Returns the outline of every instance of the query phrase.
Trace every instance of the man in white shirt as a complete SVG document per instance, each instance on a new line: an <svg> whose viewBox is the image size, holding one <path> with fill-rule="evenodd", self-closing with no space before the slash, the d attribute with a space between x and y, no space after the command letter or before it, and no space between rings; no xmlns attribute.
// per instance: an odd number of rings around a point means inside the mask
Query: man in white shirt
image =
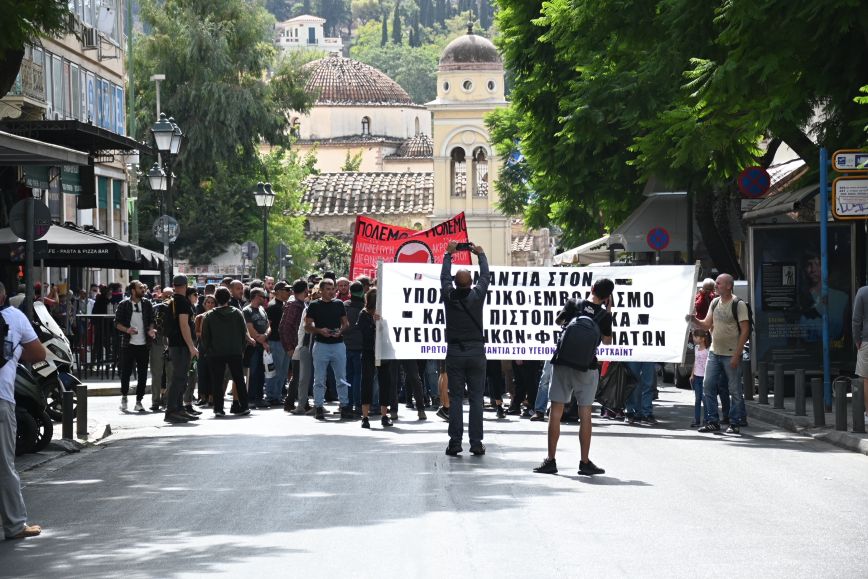
<svg viewBox="0 0 868 579"><path fill-rule="evenodd" d="M44 360L46 356L45 350L24 314L17 309L6 305L6 289L0 282L0 313L3 319L0 323L0 335L2 339L3 355L0 361L4 362L0 368L0 518L6 539L17 539L39 535L42 530L40 526L27 524L27 513L20 487L20 481L15 466L15 450L17 426L15 412L14 383L18 359L28 363Z"/></svg>
<svg viewBox="0 0 868 579"><path fill-rule="evenodd" d="M120 408L123 412L127 410L127 397L129 390L129 384L133 366L136 367L138 382L137 386L135 412L145 412L142 401L145 393L150 350L148 342L156 336L152 303L144 297L147 288L138 279L130 282L130 297L119 304L115 317L115 325L117 330L122 333L120 367L121 389L122 398Z"/></svg>

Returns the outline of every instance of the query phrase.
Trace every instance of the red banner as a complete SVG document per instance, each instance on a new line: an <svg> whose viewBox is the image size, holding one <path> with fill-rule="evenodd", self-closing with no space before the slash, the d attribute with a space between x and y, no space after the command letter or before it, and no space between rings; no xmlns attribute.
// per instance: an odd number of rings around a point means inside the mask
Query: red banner
<svg viewBox="0 0 868 579"><path fill-rule="evenodd" d="M423 232L384 223L362 216L357 216L350 271L350 279L356 279L363 274L375 279L378 261L416 263L442 263L442 258L449 241L468 242L468 237L464 212ZM453 264L467 265L471 264L469 252L461 251L453 255Z"/></svg>

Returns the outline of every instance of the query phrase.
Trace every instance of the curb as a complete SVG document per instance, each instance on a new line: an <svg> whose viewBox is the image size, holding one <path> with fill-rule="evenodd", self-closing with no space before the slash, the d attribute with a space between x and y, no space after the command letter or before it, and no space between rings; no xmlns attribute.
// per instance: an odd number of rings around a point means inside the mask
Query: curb
<svg viewBox="0 0 868 579"><path fill-rule="evenodd" d="M790 415L775 410L771 407L754 402L746 401L749 417L777 426L789 431L831 444L843 449L868 455L868 437L846 431L836 431L832 425L816 429L808 417Z"/></svg>
<svg viewBox="0 0 868 579"><path fill-rule="evenodd" d="M59 458L68 456L96 446L113 433L109 424L97 426L94 438L80 439L56 439L51 442L46 450L40 453L31 454L16 458L15 467L18 473L26 472L45 465Z"/></svg>

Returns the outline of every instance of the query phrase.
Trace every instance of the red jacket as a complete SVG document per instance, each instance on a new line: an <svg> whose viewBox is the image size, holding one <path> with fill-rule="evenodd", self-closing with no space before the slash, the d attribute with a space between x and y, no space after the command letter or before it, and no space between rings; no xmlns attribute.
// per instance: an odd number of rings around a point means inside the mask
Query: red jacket
<svg viewBox="0 0 868 579"><path fill-rule="evenodd" d="M716 296L715 292L713 291L706 293L701 290L696 294L694 303L696 315L699 319L706 319L711 302Z"/></svg>

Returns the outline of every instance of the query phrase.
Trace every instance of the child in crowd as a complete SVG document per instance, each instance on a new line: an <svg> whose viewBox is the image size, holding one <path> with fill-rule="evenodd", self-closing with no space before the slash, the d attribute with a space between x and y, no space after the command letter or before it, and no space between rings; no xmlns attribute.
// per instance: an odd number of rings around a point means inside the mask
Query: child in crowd
<svg viewBox="0 0 868 579"><path fill-rule="evenodd" d="M703 385L707 360L710 337L708 332L704 330L694 330L693 335L695 359L690 379L695 395L694 420L690 427L694 428L701 426L701 412L703 404Z"/></svg>

